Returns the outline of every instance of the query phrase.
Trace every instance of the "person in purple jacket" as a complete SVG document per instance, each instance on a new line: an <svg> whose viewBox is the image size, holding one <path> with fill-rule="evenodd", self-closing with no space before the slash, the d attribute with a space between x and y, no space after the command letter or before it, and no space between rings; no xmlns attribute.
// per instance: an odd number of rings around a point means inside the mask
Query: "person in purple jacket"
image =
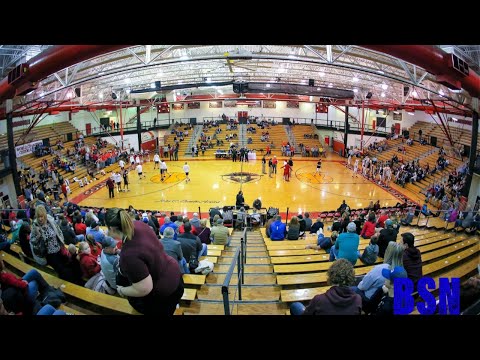
<svg viewBox="0 0 480 360"><path fill-rule="evenodd" d="M332 286L326 293L315 296L306 308L301 302L295 302L291 305L290 310L292 315L361 315L362 299L351 287L355 282L355 277L353 265L347 259L339 259L330 266L327 272L327 283Z"/></svg>

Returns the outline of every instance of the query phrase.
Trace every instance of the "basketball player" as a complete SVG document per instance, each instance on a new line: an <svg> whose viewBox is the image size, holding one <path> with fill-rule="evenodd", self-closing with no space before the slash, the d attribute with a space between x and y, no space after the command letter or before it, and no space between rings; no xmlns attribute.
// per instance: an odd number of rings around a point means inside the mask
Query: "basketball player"
<svg viewBox="0 0 480 360"><path fill-rule="evenodd" d="M134 169L135 165L135 159L133 155L133 153L130 157L131 169Z"/></svg>
<svg viewBox="0 0 480 360"><path fill-rule="evenodd" d="M160 160L160 156L156 153L155 152L154 159L154 169L158 168L157 167L157 166L159 167Z"/></svg>
<svg viewBox="0 0 480 360"><path fill-rule="evenodd" d="M353 170L354 174L353 176L352 174L352 178L354 177L358 177L358 175L357 175L359 163L359 159L357 158L355 161Z"/></svg>
<svg viewBox="0 0 480 360"><path fill-rule="evenodd" d="M351 164L352 156L352 152L349 152L349 154L347 160L347 166L350 166Z"/></svg>
<svg viewBox="0 0 480 360"><path fill-rule="evenodd" d="M167 172L167 166L164 160L162 160L160 164L160 168L161 180L162 182L164 179L164 174L168 173Z"/></svg>
<svg viewBox="0 0 480 360"><path fill-rule="evenodd" d="M129 191L128 185L129 183L128 175L128 171L126 168L123 172L123 176L124 186L123 190L124 192Z"/></svg>
<svg viewBox="0 0 480 360"><path fill-rule="evenodd" d="M140 180L142 178L142 175L144 179L146 177L143 173L142 165L139 163L136 168L136 169L137 172Z"/></svg>
<svg viewBox="0 0 480 360"><path fill-rule="evenodd" d="M184 173L185 171L186 178L186 182L190 182L189 176L190 168L186 161L183 167Z"/></svg>
<svg viewBox="0 0 480 360"><path fill-rule="evenodd" d="M322 166L321 159L319 159L317 163L316 172L316 174L319 174L321 170L321 164Z"/></svg>
<svg viewBox="0 0 480 360"><path fill-rule="evenodd" d="M122 177L120 173L121 172L114 172L113 177L115 182L117 186L117 192L120 192L121 190L121 183Z"/></svg>
<svg viewBox="0 0 480 360"><path fill-rule="evenodd" d="M123 171L125 166L125 163L122 158L119 162L119 165L122 171Z"/></svg>

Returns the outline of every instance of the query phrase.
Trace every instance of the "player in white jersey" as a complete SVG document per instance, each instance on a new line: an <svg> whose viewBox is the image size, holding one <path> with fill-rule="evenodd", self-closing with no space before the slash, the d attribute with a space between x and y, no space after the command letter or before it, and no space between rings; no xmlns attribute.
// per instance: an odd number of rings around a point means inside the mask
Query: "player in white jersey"
<svg viewBox="0 0 480 360"><path fill-rule="evenodd" d="M355 161L353 170L354 174L353 176L352 174L352 178L354 177L358 177L357 173L359 164L359 160L358 157Z"/></svg>
<svg viewBox="0 0 480 360"><path fill-rule="evenodd" d="M164 177L167 172L167 166L164 160L162 160L160 164L160 168L161 180L162 182L164 179Z"/></svg>
<svg viewBox="0 0 480 360"><path fill-rule="evenodd" d="M133 169L135 165L135 159L133 155L131 155L130 158L131 168Z"/></svg>
<svg viewBox="0 0 480 360"><path fill-rule="evenodd" d="M125 162L121 159L119 162L119 165L122 171L123 171L125 166Z"/></svg>
<svg viewBox="0 0 480 360"><path fill-rule="evenodd" d="M186 182L190 182L189 174L190 170L190 166L189 166L186 161L183 167L184 173L185 171L186 178Z"/></svg>
<svg viewBox="0 0 480 360"><path fill-rule="evenodd" d="M160 160L160 156L156 153L154 156L154 169L158 168L157 167L157 166L159 167Z"/></svg>
<svg viewBox="0 0 480 360"><path fill-rule="evenodd" d="M136 169L137 172L140 180L142 177L143 175L144 179L146 177L143 173L143 169L141 164L138 164L136 168Z"/></svg>
<svg viewBox="0 0 480 360"><path fill-rule="evenodd" d="M135 158L135 161L137 165L140 164L141 164L140 158L141 157L137 154Z"/></svg>
<svg viewBox="0 0 480 360"><path fill-rule="evenodd" d="M122 177L119 172L113 174L113 178L117 186L117 192L120 192L121 190L121 185Z"/></svg>
<svg viewBox="0 0 480 360"><path fill-rule="evenodd" d="M351 165L352 155L350 152L347 159L347 165L349 166Z"/></svg>

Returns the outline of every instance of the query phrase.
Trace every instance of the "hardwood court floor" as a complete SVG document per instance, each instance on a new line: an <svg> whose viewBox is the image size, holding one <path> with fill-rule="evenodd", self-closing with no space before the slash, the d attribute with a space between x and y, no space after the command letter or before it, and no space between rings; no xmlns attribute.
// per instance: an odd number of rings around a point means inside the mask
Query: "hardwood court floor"
<svg viewBox="0 0 480 360"><path fill-rule="evenodd" d="M196 212L200 206L203 213L213 206L234 205L238 191L242 188L246 203L251 205L256 198L260 198L265 207L278 207L282 213L289 207L291 213L310 211L318 211L336 209L344 199L351 208L367 207L370 201L380 200L381 206L393 206L399 200L385 190L360 176L352 179L352 171L343 167L344 160L335 154L328 154L327 159L322 159L321 174L315 174L317 159L305 158L294 158L292 177L288 183L283 178L283 159L279 157L278 173L269 178L268 174L261 174L261 159L244 163L227 160L218 160L188 159L191 181L186 183L183 169L184 161L166 161L169 175L164 182L160 181L159 169L153 169L153 162L144 163L143 169L146 179L139 179L135 171L129 172L130 192L116 192L113 199L108 199L108 189L103 187L78 203L85 206L121 207L126 208L130 205L137 209L144 209L189 212ZM240 184L241 179L245 180L248 176L248 182ZM249 174L241 176L237 174L242 171ZM85 188L75 194L84 193Z"/></svg>

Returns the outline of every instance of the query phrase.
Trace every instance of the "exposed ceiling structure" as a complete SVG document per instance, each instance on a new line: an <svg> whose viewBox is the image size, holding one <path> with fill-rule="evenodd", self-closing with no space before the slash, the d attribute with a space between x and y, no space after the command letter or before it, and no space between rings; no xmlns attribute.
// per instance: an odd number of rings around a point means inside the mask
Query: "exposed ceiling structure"
<svg viewBox="0 0 480 360"><path fill-rule="evenodd" d="M113 103L112 93L116 94L117 100L132 100L131 90L146 89L161 81L161 87L179 88L187 95L210 94L215 98L220 90L224 94L233 92L231 85L219 87L209 86L222 82L251 82L297 84L309 85L309 80L313 78L315 87L325 87L355 91L355 100L364 100L368 92L372 94L371 99L381 105L404 105L414 100L441 100L450 99L455 106L470 105L471 97L465 90L453 91L437 82L435 76L416 66L394 57L354 45L293 45L289 46L267 45L192 45L140 45L126 48L83 61L55 73L42 80L35 91L16 99L17 104L49 100L61 101L66 100L83 105ZM0 72L4 75L29 54L45 50L49 46L0 45ZM480 45L440 45L441 50L455 53L468 63L472 71L480 72ZM142 94L142 98L150 98L158 93L153 91ZM81 97L76 96L74 88L81 88Z"/></svg>

